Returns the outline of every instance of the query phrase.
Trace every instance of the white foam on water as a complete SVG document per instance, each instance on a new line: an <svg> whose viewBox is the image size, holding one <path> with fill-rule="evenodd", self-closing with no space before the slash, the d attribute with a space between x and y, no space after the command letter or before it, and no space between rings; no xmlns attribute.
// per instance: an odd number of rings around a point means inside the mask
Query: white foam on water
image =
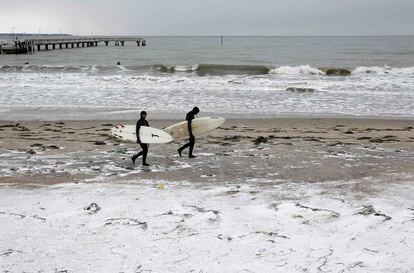
<svg viewBox="0 0 414 273"><path fill-rule="evenodd" d="M175 71L178 72L192 72L197 70L198 66L199 65L177 65L173 66Z"/></svg>
<svg viewBox="0 0 414 273"><path fill-rule="evenodd" d="M386 66L382 67L369 67L361 66L356 68L351 72L354 74L389 74L397 76L414 76L414 66L412 67L398 68Z"/></svg>
<svg viewBox="0 0 414 273"><path fill-rule="evenodd" d="M358 68L348 77L320 75L321 71L310 66L278 67L275 72L281 72L262 75L239 75L199 76L193 73L138 74L118 73L107 74L91 73L53 72L43 73L38 71L28 73L0 72L0 95L1 107L12 110L0 115L12 117L15 107L46 107L59 109L55 115L65 114L74 117L84 115L92 115L94 112L86 109L106 107L118 109L122 112L113 111L112 115L129 115L124 110L144 108L150 111L165 111L171 113L183 112L183 105L197 105L202 108L203 112L245 114L252 113L270 115L293 113L372 115L383 115L407 117L413 117L414 85L410 68ZM312 90L305 92L285 90L292 87ZM365 73L370 69L378 72L374 73ZM182 66L183 70L187 70L190 66ZM386 73L380 71L391 71Z"/></svg>
<svg viewBox="0 0 414 273"><path fill-rule="evenodd" d="M282 66L272 69L269 73L279 74L296 75L306 74L315 75L324 75L325 73L317 68L313 67L309 65L301 65L299 66Z"/></svg>

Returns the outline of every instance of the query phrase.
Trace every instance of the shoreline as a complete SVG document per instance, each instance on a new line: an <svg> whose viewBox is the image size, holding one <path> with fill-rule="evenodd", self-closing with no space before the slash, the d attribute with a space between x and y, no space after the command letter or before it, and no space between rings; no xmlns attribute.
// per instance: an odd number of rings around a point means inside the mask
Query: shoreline
<svg viewBox="0 0 414 273"><path fill-rule="evenodd" d="M53 108L39 106L21 107L5 106L0 112L0 122L27 121L106 121L111 121L133 120L138 117L141 110L134 108L121 108L99 107L88 108L80 107L62 107L64 108L52 107ZM301 113L231 113L203 112L198 116L220 116L229 120L250 119L254 120L281 119L336 119L363 120L367 119L372 120L391 120L414 121L414 116L408 115L394 115L390 114L376 115L333 113L309 113L305 112ZM185 111L181 112L169 111L159 111L148 109L148 113L151 120L177 120L182 119L187 115ZM82 113L76 113L79 109Z"/></svg>

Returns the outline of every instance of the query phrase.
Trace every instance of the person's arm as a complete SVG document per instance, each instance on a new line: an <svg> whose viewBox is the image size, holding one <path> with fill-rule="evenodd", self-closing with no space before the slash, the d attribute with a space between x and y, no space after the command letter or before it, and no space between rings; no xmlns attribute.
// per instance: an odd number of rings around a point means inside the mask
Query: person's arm
<svg viewBox="0 0 414 273"><path fill-rule="evenodd" d="M192 133L192 119L189 119L188 122L188 129L189 135L190 137L194 137Z"/></svg>
<svg viewBox="0 0 414 273"><path fill-rule="evenodd" d="M141 123L138 121L136 125L136 129L137 143L140 143L141 141L139 136L140 126L141 128Z"/></svg>

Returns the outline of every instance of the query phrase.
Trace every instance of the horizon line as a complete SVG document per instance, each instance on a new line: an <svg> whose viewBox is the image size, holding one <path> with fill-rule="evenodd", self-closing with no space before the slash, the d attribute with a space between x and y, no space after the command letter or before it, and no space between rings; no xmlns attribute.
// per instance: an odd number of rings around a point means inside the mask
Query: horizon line
<svg viewBox="0 0 414 273"><path fill-rule="evenodd" d="M35 33L1 33L0 31L0 35L12 35L16 36L29 35L38 36L47 35L66 36L70 35L71 36L88 37L111 36L122 36L126 37L130 36L161 37L222 37L281 37L397 37L410 36L414 36L414 34L334 34L312 35L278 35L218 35L220 34L214 35L145 35L123 34L107 34L85 35L77 35L69 33L41 33L43 34Z"/></svg>

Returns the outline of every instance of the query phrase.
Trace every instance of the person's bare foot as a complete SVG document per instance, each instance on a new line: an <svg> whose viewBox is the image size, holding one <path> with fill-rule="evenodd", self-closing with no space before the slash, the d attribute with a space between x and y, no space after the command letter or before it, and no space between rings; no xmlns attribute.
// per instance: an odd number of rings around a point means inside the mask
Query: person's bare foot
<svg viewBox="0 0 414 273"><path fill-rule="evenodd" d="M179 149L177 150L180 157L182 157L182 153L181 155L182 151L183 150Z"/></svg>
<svg viewBox="0 0 414 273"><path fill-rule="evenodd" d="M189 158L195 158L197 157L193 155L189 155Z"/></svg>

